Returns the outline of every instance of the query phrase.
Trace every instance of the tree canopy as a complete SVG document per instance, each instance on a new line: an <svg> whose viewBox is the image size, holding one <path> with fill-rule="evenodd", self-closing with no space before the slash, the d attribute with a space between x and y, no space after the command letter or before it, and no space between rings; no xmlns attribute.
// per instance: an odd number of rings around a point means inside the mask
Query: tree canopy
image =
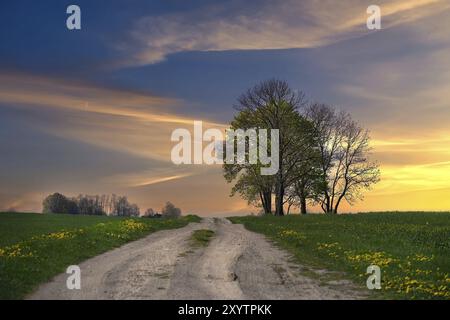
<svg viewBox="0 0 450 320"><path fill-rule="evenodd" d="M231 195L238 194L251 204L261 206L265 214L272 214L272 200L275 200L275 215L283 215L286 205L300 207L301 213L306 213L307 202L313 205L317 205L326 213L337 213L343 199L352 205L356 200L363 198L361 193L379 180L379 171L377 163L369 160L370 151L368 131L363 129L349 114L338 110L334 107L316 103L308 104L303 93L292 90L285 81L271 79L255 86L238 98L238 103L235 107L237 112L229 127L234 130L263 129L278 129L278 171L273 175L261 175L262 160L252 164L248 161L244 163L224 163L223 168L225 180L233 185ZM251 148L258 147L247 142L245 158L250 158ZM270 146L271 141L267 136L267 141L258 140L258 145L263 142Z"/></svg>

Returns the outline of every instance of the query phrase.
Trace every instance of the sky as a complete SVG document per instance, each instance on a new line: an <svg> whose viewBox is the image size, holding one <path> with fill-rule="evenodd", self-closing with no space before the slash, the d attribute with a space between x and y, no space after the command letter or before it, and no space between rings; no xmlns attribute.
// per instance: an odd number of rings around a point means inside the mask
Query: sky
<svg viewBox="0 0 450 320"><path fill-rule="evenodd" d="M364 200L352 206L344 205L341 211L426 210L450 210L450 0L364 0L210 1L206 0L116 1L32 1L16 0L0 2L0 210L32 211L40 213L43 197L57 191L67 195L116 193L126 195L144 211L147 207L159 210L168 199L185 212L203 215L235 215L259 211L237 196L230 197L231 185L226 183L218 165L174 165L170 159L172 131L178 127L192 130L193 120L202 120L205 128L226 128L235 113L233 107L239 95L261 81L273 78L286 80L292 88L305 92L309 101L329 103L351 113L352 117L370 131L373 159L380 163L381 181L365 194ZM81 30L67 30L67 6L77 4L81 10ZM368 6L373 4L381 8L381 30L368 30L366 24Z"/></svg>

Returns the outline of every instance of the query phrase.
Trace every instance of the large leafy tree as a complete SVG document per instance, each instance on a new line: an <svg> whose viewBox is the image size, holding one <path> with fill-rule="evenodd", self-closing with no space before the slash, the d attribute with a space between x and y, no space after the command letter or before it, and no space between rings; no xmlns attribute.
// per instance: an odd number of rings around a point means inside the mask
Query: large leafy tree
<svg viewBox="0 0 450 320"><path fill-rule="evenodd" d="M223 166L225 180L230 183L236 180L236 182L232 189L231 195L239 194L242 198L247 200L249 204L262 207L266 215L272 213L272 193L274 189L274 184L275 180L273 176L267 175L261 175L261 171L262 165L258 158L257 164L249 164L249 150L250 146L248 140L246 140L245 157L247 161L243 164L238 164L235 160L232 164L226 163ZM231 123L230 129L235 130L242 129L244 130L256 128L264 128L264 124L259 122L259 119L253 116L252 112L248 110L242 110L236 115ZM237 152L237 145L236 141L232 141L235 147L233 151ZM270 139L267 140L269 150L270 148ZM234 160L238 157L234 154Z"/></svg>
<svg viewBox="0 0 450 320"><path fill-rule="evenodd" d="M236 108L238 112L231 124L231 129L248 129L252 128L265 129L278 129L279 133L278 140L278 170L274 176L261 176L260 171L261 163L255 164L224 164L225 177L229 182L238 179L233 191L239 193L252 203L259 197L266 213L271 211L272 192L275 194L275 215L284 215L283 208L286 190L295 178L298 171L298 165L303 159L301 153L305 150L304 145L307 139L304 135L308 121L299 114L298 109L305 104L304 94L292 91L286 82L278 80L267 80L249 90L239 98ZM271 149L269 138L267 142L269 150Z"/></svg>

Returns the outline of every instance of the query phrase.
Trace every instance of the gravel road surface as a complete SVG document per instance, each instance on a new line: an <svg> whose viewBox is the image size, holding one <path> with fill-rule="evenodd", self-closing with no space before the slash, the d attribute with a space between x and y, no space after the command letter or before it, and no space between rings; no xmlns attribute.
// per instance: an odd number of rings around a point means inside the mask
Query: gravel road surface
<svg viewBox="0 0 450 320"><path fill-rule="evenodd" d="M69 275L64 273L57 276L50 282L39 287L28 299L359 299L365 297L350 282L343 280L332 281L328 283L306 276L303 267L293 262L287 253L277 248L262 235L248 231L241 225L232 224L225 218L204 218L201 223L192 223L185 227L178 229L160 231L85 261L79 265L81 270L81 289L68 290L66 286L66 280ZM207 247L195 247L190 240L192 232L199 229L210 229L216 233Z"/></svg>

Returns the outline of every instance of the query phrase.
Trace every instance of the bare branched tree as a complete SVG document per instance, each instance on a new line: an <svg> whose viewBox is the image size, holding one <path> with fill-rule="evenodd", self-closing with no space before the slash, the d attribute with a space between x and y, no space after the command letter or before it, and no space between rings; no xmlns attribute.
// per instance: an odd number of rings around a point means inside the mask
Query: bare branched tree
<svg viewBox="0 0 450 320"><path fill-rule="evenodd" d="M362 197L362 191L371 187L371 185L379 181L380 174L377 163L369 160L370 151L369 142L370 138L368 132L351 119L350 114L343 112L339 112L333 107L322 104L313 104L306 109L306 116L314 126L320 158L321 179L319 191L315 196L315 200L325 213L337 213L339 206L344 198L350 205Z"/></svg>

